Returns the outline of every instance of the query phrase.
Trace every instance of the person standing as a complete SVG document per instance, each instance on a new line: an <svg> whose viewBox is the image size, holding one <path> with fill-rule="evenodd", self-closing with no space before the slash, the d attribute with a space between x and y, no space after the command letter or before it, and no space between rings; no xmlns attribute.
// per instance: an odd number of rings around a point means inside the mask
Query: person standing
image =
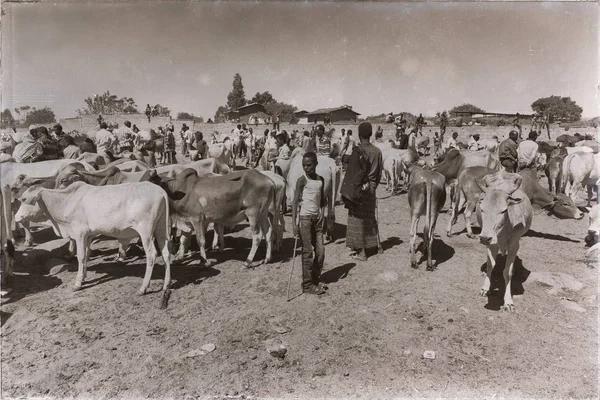
<svg viewBox="0 0 600 400"><path fill-rule="evenodd" d="M367 261L366 250L377 246L381 253L376 215L377 200L376 195L376 190L381 178L383 162L381 150L369 142L372 135L372 125L368 122L362 122L358 128L360 144L356 146L348 162L347 170L342 186L343 196L346 189L352 187L350 197L355 197L353 201L345 202L348 212L346 244L351 250L350 256L360 261Z"/></svg>
<svg viewBox="0 0 600 400"><path fill-rule="evenodd" d="M516 113L516 115L512 123L512 127L516 127L518 130L518 135L519 139L522 139L522 127L520 123L520 114L518 113Z"/></svg>
<svg viewBox="0 0 600 400"><path fill-rule="evenodd" d="M448 119L446 111L444 111L441 113L440 120L440 137L443 144L444 137L446 130L448 122Z"/></svg>
<svg viewBox="0 0 600 400"><path fill-rule="evenodd" d="M316 174L317 156L314 152L304 153L302 163L304 174L298 178L292 206L292 216L294 236L300 237L302 248L302 265L303 269L302 286L302 292L317 295L324 294L326 286L320 281L320 277L324 262L325 252L323 236L324 213L327 199L324 195L324 178Z"/></svg>
<svg viewBox="0 0 600 400"><path fill-rule="evenodd" d="M164 144L165 148L166 162L168 164L172 164L176 163L176 156L175 158L176 150L176 146L174 134L174 127L171 123L166 126L165 140Z"/></svg>
<svg viewBox="0 0 600 400"><path fill-rule="evenodd" d="M187 131L188 133L189 129L185 123L182 126L180 133L180 136L182 144L182 157L187 157L188 153L189 144L187 140L188 136Z"/></svg>
<svg viewBox="0 0 600 400"><path fill-rule="evenodd" d="M520 170L533 167L537 159L538 153L538 149L539 145L536 143L537 135L536 131L530 131L528 135L528 139L523 141L519 143L517 151L518 153L518 166Z"/></svg>
<svg viewBox="0 0 600 400"><path fill-rule="evenodd" d="M320 155L329 157L331 154L331 141L329 137L325 134L325 130L324 126L320 124L316 127L316 132L317 140L316 138L317 150L317 155Z"/></svg>
<svg viewBox="0 0 600 400"><path fill-rule="evenodd" d="M105 158L106 164L110 163L112 161L113 147L116 143L116 138L112 133L107 130L108 126L106 122L102 122L100 125L101 130L96 133L96 137L97 153Z"/></svg>
<svg viewBox="0 0 600 400"><path fill-rule="evenodd" d="M498 153L499 159L501 163L505 168L507 172L512 173L516 172L517 167L518 163L518 150L517 146L518 132L514 130L509 132L509 138L500 143Z"/></svg>
<svg viewBox="0 0 600 400"><path fill-rule="evenodd" d="M471 135L467 144L469 150L471 150L475 151L483 149L483 148L479 142L480 138L480 134L473 134L475 135Z"/></svg>
<svg viewBox="0 0 600 400"><path fill-rule="evenodd" d="M349 160L353 150L356 145L354 138L352 136L352 130L348 130L346 137L346 139L341 152L342 156L342 170L344 171L347 169L348 161Z"/></svg>
<svg viewBox="0 0 600 400"><path fill-rule="evenodd" d="M422 113L420 113L416 120L416 126L418 135L422 136L422 127L424 124L424 118L422 115Z"/></svg>

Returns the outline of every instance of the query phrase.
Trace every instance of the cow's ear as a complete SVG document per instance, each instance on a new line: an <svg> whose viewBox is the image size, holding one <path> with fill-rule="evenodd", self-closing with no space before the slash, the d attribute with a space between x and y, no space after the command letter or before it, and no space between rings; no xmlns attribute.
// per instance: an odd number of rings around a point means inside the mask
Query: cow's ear
<svg viewBox="0 0 600 400"><path fill-rule="evenodd" d="M517 198L510 196L508 198L508 203L509 205L513 205L521 203L523 200L523 198Z"/></svg>

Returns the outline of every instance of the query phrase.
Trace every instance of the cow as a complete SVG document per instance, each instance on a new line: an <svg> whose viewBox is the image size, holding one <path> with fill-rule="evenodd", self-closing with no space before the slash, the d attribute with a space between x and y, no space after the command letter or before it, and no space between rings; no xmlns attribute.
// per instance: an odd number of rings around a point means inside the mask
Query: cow
<svg viewBox="0 0 600 400"><path fill-rule="evenodd" d="M203 175L207 173L212 173L220 175L224 175L231 172L231 168L226 164L214 158L207 158L182 165L178 164L172 164L159 167L155 169L157 174L161 176L175 177L176 175L189 168L196 170L199 175Z"/></svg>
<svg viewBox="0 0 600 400"><path fill-rule="evenodd" d="M400 178L403 174L404 170L403 165L409 166L420 160L420 158L417 152L414 148L400 149L389 148L383 151L382 150L383 168L383 174L386 179L387 184L386 187L391 187L391 192L394 193L399 183ZM407 182L405 178L405 188Z"/></svg>
<svg viewBox="0 0 600 400"><path fill-rule="evenodd" d="M513 186L507 190L501 185L488 186L488 182L493 175L489 175L480 179L479 184L484 194L481 201L477 205L476 210L477 220L481 227L480 242L487 247L487 268L480 294L484 296L489 295L492 273L499 252L506 256L506 260L503 274L505 286L504 303L502 309L506 311L515 311L515 307L512 299L511 282L513 274L514 263L519 247L519 240L530 228L533 216L532 206L526 194L519 189L522 180L520 176L501 171L502 175L510 177L506 180L512 180Z"/></svg>
<svg viewBox="0 0 600 400"><path fill-rule="evenodd" d="M544 167L544 171L548 181L548 186L549 190L552 194L556 194L558 189L560 191L561 183L561 175L563 162L566 155L557 155L550 158Z"/></svg>
<svg viewBox="0 0 600 400"><path fill-rule="evenodd" d="M586 138L580 135L581 134L576 133L576 134L571 136L571 135L566 134L560 135L556 138L556 141L563 144L568 147L572 146L576 143L585 139Z"/></svg>
<svg viewBox="0 0 600 400"><path fill-rule="evenodd" d="M420 169L410 174L410 180L408 192L408 201L411 211L410 250L411 266L416 269L417 265L415 253L416 250L415 245L419 220L421 216L425 216L424 230L423 242L425 246L427 255L427 270L433 270L432 255L432 247L436 222L440 211L445 203L446 192L445 191L445 177L440 173L427 169Z"/></svg>
<svg viewBox="0 0 600 400"><path fill-rule="evenodd" d="M591 207L591 200L593 193L593 188L600 177L600 154L582 153L575 153L567 156L563 161L561 183L561 191L566 194L574 200L576 192L585 184L587 188L587 206Z"/></svg>
<svg viewBox="0 0 600 400"><path fill-rule="evenodd" d="M111 163L107 164L101 168L107 169L114 166L122 171L127 172L133 172L144 171L150 169L150 165L142 161L136 160L121 159Z"/></svg>
<svg viewBox="0 0 600 400"><path fill-rule="evenodd" d="M154 245L155 241L161 251L165 266L165 276L162 291L169 289L171 277L170 270L170 252L169 247L170 223L168 198L165 192L151 182L132 183L110 186L92 186L82 182L75 182L66 189L58 190L46 189L38 186L29 188L21 197L21 205L15 217L17 221L25 219L32 208L36 210L39 206L50 221L56 233L61 236L75 240L78 263L78 271L73 290L80 290L85 282L91 241L95 236L102 235L117 238L121 247L125 248L132 239L140 237L146 256L146 269L144 278L138 294L143 295L148 289L157 252Z"/></svg>
<svg viewBox="0 0 600 400"><path fill-rule="evenodd" d="M1 209L1 213L0 217L4 231L0 233L5 270L0 272L2 274L0 281L5 284L5 277L12 274L13 258L10 254L14 254L14 240L12 232L13 222L12 204L13 202L12 187L19 176L24 175L31 178L41 178L55 175L63 166L78 162L74 159L64 159L60 160L54 160L31 163L19 163L11 162L3 163L0 169ZM94 171L93 167L86 163L83 164L87 170Z"/></svg>
<svg viewBox="0 0 600 400"><path fill-rule="evenodd" d="M334 160L326 156L317 156L318 163L316 169L316 173L324 178L324 185L323 189L325 196L327 205L326 209L324 233L327 241L331 241L335 222L335 201L337 197L337 193L339 189L340 171L336 165ZM303 152L299 152L292 160L289 171L286 177L286 199L293 199L295 194L296 182L304 173L302 165L302 156Z"/></svg>
<svg viewBox="0 0 600 400"><path fill-rule="evenodd" d="M471 167L464 170L459 177L457 183L457 187L452 200L451 215L446 230L447 236L451 236L451 232L452 226L456 223L459 212L464 209L464 215L467 232L467 236L472 239L473 235L471 227L471 215L482 192L477 182L485 176L494 174L497 171L484 167ZM531 203L539 206L550 214L562 219L579 219L583 218L583 214L575 205L572 200L563 194L553 194L539 184L535 172L529 169L518 171L518 175L522 178L521 183L520 190L526 194Z"/></svg>
<svg viewBox="0 0 600 400"><path fill-rule="evenodd" d="M150 181L151 171L149 170L137 172L124 172L115 166L96 172L90 172L78 170L69 166L60 171L55 180L55 189L63 189L76 181L82 181L95 186L115 185L123 183L129 183Z"/></svg>
<svg viewBox="0 0 600 400"><path fill-rule="evenodd" d="M230 139L226 139L223 143L215 143L210 145L208 149L208 157L214 158L226 164L231 168L235 167L235 146L234 141Z"/></svg>
<svg viewBox="0 0 600 400"><path fill-rule="evenodd" d="M422 155L427 155L429 154L430 146L430 139L428 136L424 136L419 138L416 144L416 148L419 154Z"/></svg>
<svg viewBox="0 0 600 400"><path fill-rule="evenodd" d="M575 143L574 147L576 148L581 147L586 147L592 149L593 154L594 153L598 153L600 145L598 141L594 140L582 140L582 141Z"/></svg>
<svg viewBox="0 0 600 400"><path fill-rule="evenodd" d="M272 250L271 232L268 215L270 205L275 201L276 192L275 185L272 180L260 172L253 170L236 171L226 175L199 177L195 169L186 169L173 179L157 182L168 194L171 213L172 222L180 227L184 224L191 223L195 232L201 254L201 263L206 263L205 234L207 225L212 222L215 228L215 234L222 238L224 226L233 226L247 219L252 233L252 247L248 256L243 264L245 268L250 268L262 237L265 236L267 247L265 263L271 262ZM184 257L186 236L182 236L182 240L177 257Z"/></svg>
<svg viewBox="0 0 600 400"><path fill-rule="evenodd" d="M273 231L272 237L273 243L273 251L277 253L281 250L283 242L283 234L285 230L285 221L283 216L286 205L286 183L283 177L271 171L261 171L261 173L270 178L273 182L275 186L275 201L269 206L269 212L271 219L271 224Z"/></svg>

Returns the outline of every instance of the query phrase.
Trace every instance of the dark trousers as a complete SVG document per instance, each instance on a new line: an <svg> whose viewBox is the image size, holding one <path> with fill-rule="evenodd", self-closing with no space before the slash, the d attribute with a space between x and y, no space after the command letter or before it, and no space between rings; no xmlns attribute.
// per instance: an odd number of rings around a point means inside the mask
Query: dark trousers
<svg viewBox="0 0 600 400"><path fill-rule="evenodd" d="M317 223L318 217L316 216L299 216L300 237L302 246L302 262L303 272L302 287L306 289L311 285L318 285L319 279L324 261L324 243L321 223Z"/></svg>
<svg viewBox="0 0 600 400"><path fill-rule="evenodd" d="M342 169L345 171L347 168L350 156L346 154L342 156Z"/></svg>
<svg viewBox="0 0 600 400"><path fill-rule="evenodd" d="M247 146L244 140L242 140L241 139L240 144L238 155L239 158L246 157L247 155Z"/></svg>
<svg viewBox="0 0 600 400"><path fill-rule="evenodd" d="M507 172L512 173L516 172L516 166L514 162L510 160L506 159L505 159L501 161L502 166L504 166Z"/></svg>

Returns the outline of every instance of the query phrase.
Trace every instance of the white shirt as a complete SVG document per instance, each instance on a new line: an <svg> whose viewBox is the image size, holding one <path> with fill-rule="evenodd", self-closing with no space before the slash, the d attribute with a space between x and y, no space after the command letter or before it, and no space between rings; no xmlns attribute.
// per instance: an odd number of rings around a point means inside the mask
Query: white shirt
<svg viewBox="0 0 600 400"><path fill-rule="evenodd" d="M265 148L266 149L270 149L277 148L277 143L276 138L270 135L269 136L266 141Z"/></svg>
<svg viewBox="0 0 600 400"><path fill-rule="evenodd" d="M352 136L347 136L346 139L348 143L348 145L345 151L344 155L351 155L354 147L357 144Z"/></svg>
<svg viewBox="0 0 600 400"><path fill-rule="evenodd" d="M448 149L453 148L458 149L458 146L456 141L454 138L450 137L447 141L446 144L445 149Z"/></svg>
<svg viewBox="0 0 600 400"><path fill-rule="evenodd" d="M539 145L535 141L531 140L525 140L518 144L518 163L531 164L537 156Z"/></svg>
<svg viewBox="0 0 600 400"><path fill-rule="evenodd" d="M112 147L115 141L115 137L112 133L104 129L99 130L96 135L96 140L97 148L98 152L105 151L112 151Z"/></svg>

